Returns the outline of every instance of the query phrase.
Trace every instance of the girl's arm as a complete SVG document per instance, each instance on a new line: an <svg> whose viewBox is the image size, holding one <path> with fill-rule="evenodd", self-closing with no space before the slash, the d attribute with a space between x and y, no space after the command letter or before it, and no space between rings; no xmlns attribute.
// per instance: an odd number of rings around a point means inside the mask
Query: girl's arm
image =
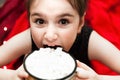
<svg viewBox="0 0 120 80"><path fill-rule="evenodd" d="M31 38L29 29L26 30L20 33L13 37L4 44L0 46L0 67L7 64L13 60L21 56L22 55L29 53L31 49Z"/></svg>
<svg viewBox="0 0 120 80"><path fill-rule="evenodd" d="M120 73L120 53L119 49L114 46L114 45L104 38L100 36L97 32L93 31L90 37L89 43L89 47L88 52L89 50L89 56L90 60L97 60L108 66L108 67L117 72Z"/></svg>
<svg viewBox="0 0 120 80"><path fill-rule="evenodd" d="M27 30L26 30L20 33L13 37L4 44L0 46L0 67L5 65L12 61L13 60L21 56L22 55L28 54L31 50L31 38L29 29ZM24 80L24 78L25 78L29 75L19 68L18 70L1 69L0 70L0 80Z"/></svg>

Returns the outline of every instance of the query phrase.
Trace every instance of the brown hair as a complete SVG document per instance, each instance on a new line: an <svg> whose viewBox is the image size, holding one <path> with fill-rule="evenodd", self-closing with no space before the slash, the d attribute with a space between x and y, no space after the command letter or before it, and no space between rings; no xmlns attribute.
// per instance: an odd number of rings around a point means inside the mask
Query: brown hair
<svg viewBox="0 0 120 80"><path fill-rule="evenodd" d="M69 0L67 1L71 4L73 8L77 10L80 16L83 16L85 11L86 11L87 4L88 0ZM34 0L27 0L27 5L28 17L30 15L30 11L28 10L30 10L30 6L31 6Z"/></svg>

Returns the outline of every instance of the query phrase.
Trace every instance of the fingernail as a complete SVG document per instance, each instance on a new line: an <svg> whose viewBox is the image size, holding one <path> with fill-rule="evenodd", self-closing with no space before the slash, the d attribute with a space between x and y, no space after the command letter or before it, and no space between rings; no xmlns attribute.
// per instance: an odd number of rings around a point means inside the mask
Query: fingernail
<svg viewBox="0 0 120 80"><path fill-rule="evenodd" d="M76 72L80 73L84 71L84 69L77 67Z"/></svg>

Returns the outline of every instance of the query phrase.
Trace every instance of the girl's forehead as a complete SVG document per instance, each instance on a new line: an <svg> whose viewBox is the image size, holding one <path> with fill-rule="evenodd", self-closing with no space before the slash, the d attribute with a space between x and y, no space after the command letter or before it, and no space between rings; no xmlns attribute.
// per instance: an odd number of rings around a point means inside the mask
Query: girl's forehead
<svg viewBox="0 0 120 80"><path fill-rule="evenodd" d="M68 1L69 0L36 0L32 3L31 8L30 12L32 10L33 11L43 11L47 10L48 12L53 11L59 11L57 12L62 11L67 11L65 10L70 11L71 10L72 11L73 10L74 11L73 7L71 5Z"/></svg>
<svg viewBox="0 0 120 80"><path fill-rule="evenodd" d="M55 4L58 5L61 3L63 4L70 4L68 0L33 0L32 3L31 7L33 5L40 4L44 4L42 3L49 5L51 3L55 5ZM64 6L65 6L66 5L64 5Z"/></svg>

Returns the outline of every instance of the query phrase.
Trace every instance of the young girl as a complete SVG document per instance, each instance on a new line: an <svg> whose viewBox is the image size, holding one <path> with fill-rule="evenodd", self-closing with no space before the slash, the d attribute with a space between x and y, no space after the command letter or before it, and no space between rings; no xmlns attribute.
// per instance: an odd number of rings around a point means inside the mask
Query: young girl
<svg viewBox="0 0 120 80"><path fill-rule="evenodd" d="M120 51L113 45L102 37L96 32L85 25L84 24L84 20L85 12L87 1L85 0L28 0L28 13L30 24L30 29L27 30L17 35L11 39L5 44L0 47L0 66L2 66L8 63L14 59L19 57L23 55L26 55L31 52L40 48L45 47L51 47L55 48L60 45L63 49L76 58L77 62L79 68L82 68L74 78L74 80L119 80L120 76L109 76L99 75L92 70L89 66L90 66L90 60L98 60L110 67L112 69L120 73L120 67L119 69L120 63ZM0 79L3 80L23 80L23 79L28 77L28 74L24 72L23 68L21 66L19 69L15 71L9 70L5 70L1 69L0 72Z"/></svg>

